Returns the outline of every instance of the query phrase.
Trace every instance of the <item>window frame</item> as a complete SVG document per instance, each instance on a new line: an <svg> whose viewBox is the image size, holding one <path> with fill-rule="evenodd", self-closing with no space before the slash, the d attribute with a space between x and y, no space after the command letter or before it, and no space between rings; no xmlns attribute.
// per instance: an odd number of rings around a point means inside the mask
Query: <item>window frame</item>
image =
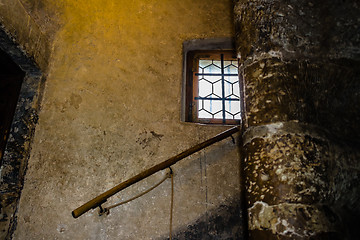
<svg viewBox="0 0 360 240"><path fill-rule="evenodd" d="M223 60L237 60L236 54L234 50L229 49L225 50L218 50L192 50L187 52L186 57L186 62L185 66L186 70L185 87L185 108L184 113L186 122L191 122L205 124L228 125L237 125L241 123L241 110L242 112L241 103L241 92L239 95L240 119L201 118L198 117L198 111L199 101L194 99L198 96L198 76L196 76L198 69L199 59L210 58L216 60L221 54L225 55ZM239 82L239 89L240 87L240 79L238 76ZM239 77L239 71L238 74Z"/></svg>

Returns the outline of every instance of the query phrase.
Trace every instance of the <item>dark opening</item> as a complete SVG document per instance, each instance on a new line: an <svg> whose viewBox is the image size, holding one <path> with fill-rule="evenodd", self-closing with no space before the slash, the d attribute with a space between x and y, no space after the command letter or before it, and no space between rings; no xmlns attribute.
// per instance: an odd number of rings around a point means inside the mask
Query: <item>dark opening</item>
<svg viewBox="0 0 360 240"><path fill-rule="evenodd" d="M24 78L25 74L12 60L6 53L0 50L0 167L2 164L2 159L7 140L9 136L10 129L14 114L20 91L22 82Z"/></svg>

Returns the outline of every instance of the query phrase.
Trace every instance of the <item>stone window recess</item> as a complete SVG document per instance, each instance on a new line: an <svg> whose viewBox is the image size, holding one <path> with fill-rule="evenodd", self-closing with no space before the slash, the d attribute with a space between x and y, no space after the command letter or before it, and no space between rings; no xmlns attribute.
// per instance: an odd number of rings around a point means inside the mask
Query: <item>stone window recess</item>
<svg viewBox="0 0 360 240"><path fill-rule="evenodd" d="M0 177L0 190L1 194L0 209L0 239L12 239L12 235L17 223L17 218L16 214L28 160L30 152L32 139L38 117L38 113L45 79L40 70L34 61L26 56L19 46L9 37L4 29L0 25L0 113L0 153L2 153Z"/></svg>
<svg viewBox="0 0 360 240"><path fill-rule="evenodd" d="M197 51L188 51L186 57L186 72L185 121L190 122L217 124L239 124L241 119L240 104L240 90L238 72L238 61L235 52L231 50L199 50Z"/></svg>
<svg viewBox="0 0 360 240"><path fill-rule="evenodd" d="M6 53L0 50L0 165L1 167L3 152L4 152L12 121L16 106L19 96L21 85L25 74L12 60Z"/></svg>

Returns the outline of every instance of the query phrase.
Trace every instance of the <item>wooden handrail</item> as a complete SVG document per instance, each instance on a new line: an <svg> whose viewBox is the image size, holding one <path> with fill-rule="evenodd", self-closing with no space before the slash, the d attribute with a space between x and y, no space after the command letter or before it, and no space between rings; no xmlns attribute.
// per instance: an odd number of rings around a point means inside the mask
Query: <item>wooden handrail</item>
<svg viewBox="0 0 360 240"><path fill-rule="evenodd" d="M97 207L101 207L101 203L102 204L110 197L122 190L146 178L159 171L167 168L171 166L186 157L203 149L232 135L240 130L240 127L236 126L221 133L212 138L205 141L190 148L175 156L170 158L167 160L152 167L125 181L98 196L72 211L72 215L75 219L88 211Z"/></svg>

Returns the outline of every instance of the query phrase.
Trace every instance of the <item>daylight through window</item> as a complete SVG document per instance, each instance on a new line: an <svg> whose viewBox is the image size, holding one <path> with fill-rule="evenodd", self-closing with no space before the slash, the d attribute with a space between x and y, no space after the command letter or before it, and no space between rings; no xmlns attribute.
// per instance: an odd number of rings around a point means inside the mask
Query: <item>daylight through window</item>
<svg viewBox="0 0 360 240"><path fill-rule="evenodd" d="M195 122L208 123L231 124L237 124L240 120L240 93L238 73L238 62L232 51L197 51L188 53L188 67L190 67L188 74L188 81L189 87L193 90L188 92L188 98L189 114L188 118Z"/></svg>

